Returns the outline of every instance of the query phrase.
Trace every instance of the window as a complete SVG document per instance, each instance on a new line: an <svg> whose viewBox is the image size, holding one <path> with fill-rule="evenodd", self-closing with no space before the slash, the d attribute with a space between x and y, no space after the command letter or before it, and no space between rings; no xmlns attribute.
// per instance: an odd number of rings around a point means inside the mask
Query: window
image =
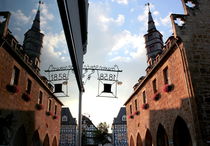
<svg viewBox="0 0 210 146"><path fill-rule="evenodd" d="M63 122L67 121L67 116L63 115L65 116L62 116L62 121L65 121Z"/></svg>
<svg viewBox="0 0 210 146"><path fill-rule="evenodd" d="M32 81L29 79L27 81L26 91L29 95L31 91L31 89Z"/></svg>
<svg viewBox="0 0 210 146"><path fill-rule="evenodd" d="M48 111L52 110L51 109L51 104L52 102L49 98L48 101Z"/></svg>
<svg viewBox="0 0 210 146"><path fill-rule="evenodd" d="M12 74L12 76L10 84L13 85L18 85L18 83L20 71L16 66L14 66Z"/></svg>
<svg viewBox="0 0 210 146"><path fill-rule="evenodd" d="M147 103L146 98L146 93L147 92L143 91L143 103Z"/></svg>
<svg viewBox="0 0 210 146"><path fill-rule="evenodd" d="M157 87L156 80L155 78L152 82L153 88L153 92L156 93L157 91Z"/></svg>
<svg viewBox="0 0 210 146"><path fill-rule="evenodd" d="M168 67L166 67L163 71L164 80L164 84L168 84L169 83L168 72Z"/></svg>
<svg viewBox="0 0 210 146"><path fill-rule="evenodd" d="M57 113L57 105L55 103L54 114L55 116Z"/></svg>
<svg viewBox="0 0 210 146"><path fill-rule="evenodd" d="M130 105L130 114L132 114L132 105Z"/></svg>
<svg viewBox="0 0 210 146"><path fill-rule="evenodd" d="M138 110L137 99L135 99L135 110L137 111Z"/></svg>
<svg viewBox="0 0 210 146"><path fill-rule="evenodd" d="M38 104L42 104L43 92L41 91L40 90L38 100Z"/></svg>
<svg viewBox="0 0 210 146"><path fill-rule="evenodd" d="M122 117L122 121L126 121L126 115L123 115Z"/></svg>

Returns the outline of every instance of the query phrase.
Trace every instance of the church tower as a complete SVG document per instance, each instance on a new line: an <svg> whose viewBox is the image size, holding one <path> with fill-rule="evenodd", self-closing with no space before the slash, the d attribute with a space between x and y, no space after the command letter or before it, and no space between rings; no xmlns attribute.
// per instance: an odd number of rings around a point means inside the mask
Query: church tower
<svg viewBox="0 0 210 146"><path fill-rule="evenodd" d="M33 22L32 26L25 34L25 36L23 44L23 48L25 52L29 57L30 61L31 60L34 67L38 67L39 68L40 61L41 49L42 48L44 33L43 35L40 31L40 6L42 3L43 2L39 1L39 4L37 12Z"/></svg>
<svg viewBox="0 0 210 146"><path fill-rule="evenodd" d="M147 4L148 6L149 11L148 14L148 27L147 34L144 35L145 41L146 46L145 47L147 51L147 62L149 66L152 65L153 65L153 63L157 55L162 53L163 44L162 35L156 28L154 20L153 20L151 12L149 7L149 3Z"/></svg>

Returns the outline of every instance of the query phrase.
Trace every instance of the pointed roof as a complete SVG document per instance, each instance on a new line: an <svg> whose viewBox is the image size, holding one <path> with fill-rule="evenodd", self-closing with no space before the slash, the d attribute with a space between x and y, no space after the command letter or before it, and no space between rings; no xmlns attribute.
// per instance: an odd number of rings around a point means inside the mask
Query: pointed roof
<svg viewBox="0 0 210 146"><path fill-rule="evenodd" d="M148 6L149 11L148 14L148 32L150 32L156 30L155 23L152 16L149 5L149 3L147 4Z"/></svg>
<svg viewBox="0 0 210 146"><path fill-rule="evenodd" d="M121 107L121 108L116 118L114 118L114 120L113 124L126 124L126 117L123 121L123 116L126 116L126 108L125 107Z"/></svg>
<svg viewBox="0 0 210 146"><path fill-rule="evenodd" d="M62 107L61 114L62 118L63 116L67 116L67 121L62 121L61 119L61 125L76 125L76 118L73 118L72 113L71 115L70 109L66 107Z"/></svg>
<svg viewBox="0 0 210 146"><path fill-rule="evenodd" d="M43 5L43 2L39 1L38 9L34 20L32 25L31 29L35 31L40 31L40 7L42 3Z"/></svg>

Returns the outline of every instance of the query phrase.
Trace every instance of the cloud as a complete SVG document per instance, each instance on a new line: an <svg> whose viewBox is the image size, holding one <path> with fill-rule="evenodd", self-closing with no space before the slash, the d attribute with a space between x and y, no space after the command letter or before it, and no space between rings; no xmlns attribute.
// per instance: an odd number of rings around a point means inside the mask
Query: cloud
<svg viewBox="0 0 210 146"><path fill-rule="evenodd" d="M110 55L113 56L116 54L118 55L118 56L111 59L110 61L123 61L128 62L138 58L145 54L145 50L144 39L142 34L140 35L133 34L129 31L128 30L124 30L118 34L116 34L113 38L114 43L111 49ZM120 55L122 56L119 56Z"/></svg>
<svg viewBox="0 0 210 146"><path fill-rule="evenodd" d="M51 33L45 34L43 44L43 52L44 56L50 56L54 58L61 58L59 59L63 60L65 59L65 55L67 55L63 52L66 52L67 49L66 44L65 36L63 31L59 32L61 33L54 33L56 34Z"/></svg>
<svg viewBox="0 0 210 146"><path fill-rule="evenodd" d="M118 4L122 4L127 5L128 4L128 0L112 0L112 2L117 2Z"/></svg>
<svg viewBox="0 0 210 146"><path fill-rule="evenodd" d="M98 16L98 20L100 21L98 21L100 25L104 31L107 31L110 25L116 24L120 26L121 24L122 26L125 21L125 19L124 15L120 14L119 14L117 18L115 19L111 17L106 16L105 14L102 14Z"/></svg>
<svg viewBox="0 0 210 146"><path fill-rule="evenodd" d="M21 10L18 10L14 12L12 10L12 17L13 15L16 22L16 24L20 26L24 24L29 24L27 23L31 22L31 17L30 16L26 16Z"/></svg>
<svg viewBox="0 0 210 146"><path fill-rule="evenodd" d="M41 5L41 10L40 8L41 13L40 18L40 24L42 28L46 27L48 22L49 21L50 21L54 20L54 16L49 10L48 6L46 4L42 4L44 5ZM37 8L35 9L33 9L32 12L34 14L38 13L37 12Z"/></svg>
<svg viewBox="0 0 210 146"><path fill-rule="evenodd" d="M169 13L166 17L162 18L160 18L161 25L162 23L164 26L168 26L169 25L170 27L171 22L170 17L171 13Z"/></svg>

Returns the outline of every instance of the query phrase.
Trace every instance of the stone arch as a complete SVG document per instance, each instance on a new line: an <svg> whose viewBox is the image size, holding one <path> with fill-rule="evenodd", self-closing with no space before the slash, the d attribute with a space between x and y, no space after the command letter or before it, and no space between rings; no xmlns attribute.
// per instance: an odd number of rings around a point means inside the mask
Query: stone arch
<svg viewBox="0 0 210 146"><path fill-rule="evenodd" d="M39 130L36 130L33 135L32 140L32 146L41 146L41 142L40 137L38 131Z"/></svg>
<svg viewBox="0 0 210 146"><path fill-rule="evenodd" d="M168 137L164 128L161 124L159 124L157 132L157 146L169 146L168 139Z"/></svg>
<svg viewBox="0 0 210 146"><path fill-rule="evenodd" d="M48 134L47 134L44 139L43 146L50 146L49 139L49 138Z"/></svg>
<svg viewBox="0 0 210 146"><path fill-rule="evenodd" d="M145 146L152 146L152 136L149 130L150 129L147 129L145 139Z"/></svg>
<svg viewBox="0 0 210 146"><path fill-rule="evenodd" d="M133 137L131 135L130 140L130 146L135 146Z"/></svg>
<svg viewBox="0 0 210 146"><path fill-rule="evenodd" d="M55 136L53 140L52 146L57 146L57 140Z"/></svg>
<svg viewBox="0 0 210 146"><path fill-rule="evenodd" d="M26 131L24 125L22 125L17 131L15 135L15 137L13 141L13 146L27 146L27 138Z"/></svg>
<svg viewBox="0 0 210 146"><path fill-rule="evenodd" d="M139 133L138 133L136 141L136 146L143 146L141 137Z"/></svg>
<svg viewBox="0 0 210 146"><path fill-rule="evenodd" d="M176 119L173 129L173 138L174 146L192 146L192 141L190 133L186 123L179 115Z"/></svg>

